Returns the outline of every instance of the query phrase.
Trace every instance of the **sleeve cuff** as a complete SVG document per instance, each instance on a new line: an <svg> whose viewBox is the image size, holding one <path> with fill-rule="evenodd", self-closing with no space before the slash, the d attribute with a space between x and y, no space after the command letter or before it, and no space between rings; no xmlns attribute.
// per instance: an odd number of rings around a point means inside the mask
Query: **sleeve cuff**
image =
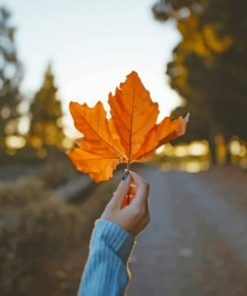
<svg viewBox="0 0 247 296"><path fill-rule="evenodd" d="M90 242L90 252L99 245L102 239L106 245L123 260L124 263L126 263L128 259L133 246L136 241L132 235L117 224L109 220L100 218L100 219L96 220L92 238Z"/></svg>

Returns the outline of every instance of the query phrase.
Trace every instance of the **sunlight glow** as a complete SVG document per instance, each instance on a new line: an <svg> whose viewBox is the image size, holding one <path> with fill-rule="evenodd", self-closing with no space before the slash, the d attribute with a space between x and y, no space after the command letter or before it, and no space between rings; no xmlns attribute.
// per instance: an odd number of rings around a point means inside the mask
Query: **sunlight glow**
<svg viewBox="0 0 247 296"><path fill-rule="evenodd" d="M156 154L162 154L164 151L164 145L160 147L156 150Z"/></svg>
<svg viewBox="0 0 247 296"><path fill-rule="evenodd" d="M193 142L189 145L188 149L188 153L193 156L196 156L205 155L209 153L209 149L208 145L204 142Z"/></svg>
<svg viewBox="0 0 247 296"><path fill-rule="evenodd" d="M24 147L26 143L25 139L23 137L13 136L7 136L5 142L6 140L6 145L10 148L19 149Z"/></svg>
<svg viewBox="0 0 247 296"><path fill-rule="evenodd" d="M172 156L174 151L172 144L168 143L166 145L165 143L164 150L164 154L168 156Z"/></svg>
<svg viewBox="0 0 247 296"><path fill-rule="evenodd" d="M163 146L162 146L156 150L156 154L159 155L165 155L170 157L175 156L173 157L178 157L180 158L188 156L201 156L208 155L209 153L209 146L207 141L194 141L192 142L187 144L183 144L173 145L170 143L168 143Z"/></svg>
<svg viewBox="0 0 247 296"><path fill-rule="evenodd" d="M247 152L247 150L245 146L241 145L239 156L242 157L246 156Z"/></svg>
<svg viewBox="0 0 247 296"><path fill-rule="evenodd" d="M183 157L189 154L188 151L188 147L184 145L185 146L179 145L177 146L175 146L174 149L174 156L179 157Z"/></svg>
<svg viewBox="0 0 247 296"><path fill-rule="evenodd" d="M190 173L197 173L201 171L209 168L209 164L207 167L203 162L196 160L191 161L193 160L191 160L184 164L185 165L181 168Z"/></svg>
<svg viewBox="0 0 247 296"><path fill-rule="evenodd" d="M233 140L230 144L230 150L232 155L239 155L241 151L241 146L239 141L237 140Z"/></svg>
<svg viewBox="0 0 247 296"><path fill-rule="evenodd" d="M154 0L142 0L108 1L92 0L77 1L72 4L68 0L38 1L3 0L13 14L13 20L17 27L16 37L21 60L25 66L25 73L21 87L23 92L32 96L39 88L43 79L43 75L48 63L52 61L59 96L63 104L63 110L65 114L65 125L66 135L74 138L78 136L71 117L68 106L71 100L81 103L85 102L91 107L100 99L106 107L109 92L114 92L116 87L125 80L126 76L133 70L137 71L144 85L150 92L152 100L159 103L160 112L158 120L167 115L181 102L181 98L169 85L169 78L165 75L166 65L172 58L172 50L180 40L180 36L173 21L162 23L155 20L151 10ZM26 104L20 106L21 111L26 110Z"/></svg>

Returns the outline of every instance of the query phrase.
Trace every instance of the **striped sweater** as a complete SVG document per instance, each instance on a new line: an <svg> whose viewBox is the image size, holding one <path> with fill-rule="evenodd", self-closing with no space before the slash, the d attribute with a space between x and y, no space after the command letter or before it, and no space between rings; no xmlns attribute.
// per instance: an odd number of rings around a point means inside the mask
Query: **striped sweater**
<svg viewBox="0 0 247 296"><path fill-rule="evenodd" d="M96 220L90 243L89 254L82 277L79 289L78 296L123 296L130 277L130 273L128 267L128 259L133 246L135 242L134 237L118 225L106 219L100 219Z"/></svg>

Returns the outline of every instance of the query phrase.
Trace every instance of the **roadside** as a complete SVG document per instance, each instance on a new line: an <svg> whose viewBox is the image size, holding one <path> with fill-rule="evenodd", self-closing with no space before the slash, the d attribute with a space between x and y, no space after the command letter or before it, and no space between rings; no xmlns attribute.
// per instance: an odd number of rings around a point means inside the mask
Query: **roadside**
<svg viewBox="0 0 247 296"><path fill-rule="evenodd" d="M130 284L128 295L157 296L169 295L176 296L207 296L211 295L240 296L247 296L247 217L246 208L242 203L244 196L247 200L247 176L239 171L230 168L226 170L218 168L197 174L190 174L176 171L162 172L154 169L146 170L143 175L151 182L150 202L151 206L151 223L143 233L137 239L137 245L131 261L133 277Z"/></svg>

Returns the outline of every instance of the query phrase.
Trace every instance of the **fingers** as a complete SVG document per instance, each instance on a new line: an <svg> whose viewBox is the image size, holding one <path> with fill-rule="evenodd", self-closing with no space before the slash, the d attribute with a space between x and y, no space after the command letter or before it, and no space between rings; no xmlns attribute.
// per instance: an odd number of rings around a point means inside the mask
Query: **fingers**
<svg viewBox="0 0 247 296"><path fill-rule="evenodd" d="M134 236L136 235L146 227L150 220L149 209L149 201L148 197L149 191L149 185L147 181L139 175L131 171L130 170L128 177L125 173L125 178L122 179L113 196L111 200L107 205L101 217L107 219L116 223Z"/></svg>
<svg viewBox="0 0 247 296"><path fill-rule="evenodd" d="M134 172L130 172L131 178L134 182L136 186L135 189L135 195L133 199L130 204L125 210L133 220L136 224L136 228L134 230L134 235L138 234L139 232L147 226L150 221L149 204L149 185L147 181L142 177Z"/></svg>
<svg viewBox="0 0 247 296"><path fill-rule="evenodd" d="M149 184L144 178L137 174L131 171L130 170L130 174L136 185L135 192L135 196L132 202L133 205L146 209L147 207L147 202L149 191Z"/></svg>
<svg viewBox="0 0 247 296"><path fill-rule="evenodd" d="M115 192L112 198L112 202L111 200L113 206L116 207L120 209L123 200L127 194L129 190L130 182L130 176L128 173L128 175L124 180L122 179ZM126 172L125 175L126 177Z"/></svg>
<svg viewBox="0 0 247 296"><path fill-rule="evenodd" d="M131 203L135 196L136 190L136 186L133 182L133 180L131 176L130 175L130 180L129 189L127 194L123 200L122 199L121 209L125 208L127 206Z"/></svg>

